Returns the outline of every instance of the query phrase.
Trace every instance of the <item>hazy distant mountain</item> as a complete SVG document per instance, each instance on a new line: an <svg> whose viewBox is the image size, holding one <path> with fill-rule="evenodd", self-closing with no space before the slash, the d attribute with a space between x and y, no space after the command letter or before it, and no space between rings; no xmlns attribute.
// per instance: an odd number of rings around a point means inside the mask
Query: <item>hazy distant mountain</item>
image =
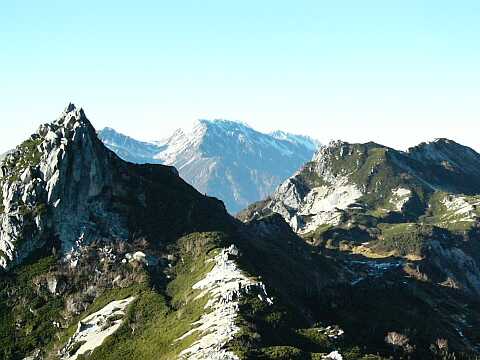
<svg viewBox="0 0 480 360"><path fill-rule="evenodd" d="M100 131L98 135L106 146L113 151L123 159L130 162L142 164L147 163L160 163L159 160L154 159L155 155L162 149L160 147L152 143L144 142L136 140L128 136L118 133L113 129L107 127Z"/></svg>
<svg viewBox="0 0 480 360"><path fill-rule="evenodd" d="M223 200L230 212L236 212L272 193L277 186L304 163L312 158L318 146L318 142L306 136L295 135L279 131L269 134L261 133L242 123L224 120L198 120L190 130L178 130L166 140L153 143L141 142L107 128L99 132L100 139L112 150L125 160L137 163L157 163L175 166L179 171L181 176L198 190Z"/></svg>

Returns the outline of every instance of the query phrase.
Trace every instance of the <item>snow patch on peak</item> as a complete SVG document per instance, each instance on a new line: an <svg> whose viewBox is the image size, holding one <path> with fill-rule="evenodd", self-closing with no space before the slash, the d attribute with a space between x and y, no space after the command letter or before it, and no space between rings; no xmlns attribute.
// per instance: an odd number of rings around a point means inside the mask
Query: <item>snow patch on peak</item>
<svg viewBox="0 0 480 360"><path fill-rule="evenodd" d="M161 161L164 165L173 165L178 166L177 159L186 153L189 153L200 145L207 130L207 129L201 122L197 122L191 130L186 131L182 129L177 129L172 136L165 141L162 145L164 149L155 155L154 159ZM192 159L192 156L188 157Z"/></svg>
<svg viewBox="0 0 480 360"><path fill-rule="evenodd" d="M286 141L293 144L302 145L311 150L315 151L321 146L320 142L308 136L289 133L282 131L278 130L270 133L269 135L278 140Z"/></svg>
<svg viewBox="0 0 480 360"><path fill-rule="evenodd" d="M225 129L225 130L236 129L248 129L253 130L251 126L247 123L242 121L237 121L225 119L212 119L214 120L206 119L199 119L198 122L205 126L214 126Z"/></svg>

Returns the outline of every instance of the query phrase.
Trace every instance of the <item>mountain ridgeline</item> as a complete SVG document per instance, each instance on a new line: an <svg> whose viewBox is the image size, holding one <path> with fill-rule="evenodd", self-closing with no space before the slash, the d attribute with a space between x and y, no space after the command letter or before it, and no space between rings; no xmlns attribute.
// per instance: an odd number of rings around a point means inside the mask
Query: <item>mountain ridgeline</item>
<svg viewBox="0 0 480 360"><path fill-rule="evenodd" d="M108 360L113 359L353 359L475 359L479 352L480 326L478 264L480 257L477 210L479 154L444 139L401 152L375 144L351 144L336 142L321 148L313 159L279 187L268 200L254 204L234 219L220 200L204 195L182 179L182 167L200 175L209 161L212 169L236 163L242 175L278 156L289 161L303 151L310 140L277 133L263 137L241 124L222 122L200 122L189 135L179 132L161 144L141 143L107 129L100 133L101 141L82 109L70 104L58 119L42 126L0 162L0 359ZM228 157L228 162L217 158L219 153ZM158 164L176 164L179 168Z"/></svg>
<svg viewBox="0 0 480 360"><path fill-rule="evenodd" d="M370 292L379 282L393 294L398 293L397 306L413 306L412 312L418 311L419 306L428 304L435 309L438 329L445 326L450 327L452 339L478 351L480 342L478 300L480 293L480 153L447 139L438 139L429 143L423 143L404 152L373 143L353 144L337 141L321 148L314 158L280 186L268 199L252 205L240 214L239 218L247 222L277 214L281 215L306 242L322 251L345 259L345 265L360 276L351 283L356 292L346 291L357 303L335 312L348 314L368 298L375 306L364 320L368 321L376 316L372 312L384 306L390 308L391 299L385 299ZM415 328L416 336L420 336L419 327L405 324L406 334ZM429 320L428 327L436 321ZM357 271L363 267L363 273Z"/></svg>
<svg viewBox="0 0 480 360"><path fill-rule="evenodd" d="M277 186L313 156L319 144L314 140L305 136L294 135L279 131L269 134L261 133L242 123L223 120L199 120L190 131L178 130L171 136L165 140L154 143L141 142L116 132L108 127L99 132L100 139L122 159L135 163L154 163L175 166L182 177L199 191L221 199L231 213L236 213L256 201L263 199L274 191Z"/></svg>
<svg viewBox="0 0 480 360"><path fill-rule="evenodd" d="M313 161L305 165L299 172L282 184L270 198L254 205L239 216L244 219L257 218L272 212L281 214L297 233L318 246L343 246L351 250L369 252L378 256L393 255L403 257L418 258L418 263L429 263L427 275L476 295L480 295L479 232L480 206L480 155L471 149L446 139L439 139L431 143L424 143L405 152L401 152L378 144L350 144L342 142L334 142L320 150Z"/></svg>

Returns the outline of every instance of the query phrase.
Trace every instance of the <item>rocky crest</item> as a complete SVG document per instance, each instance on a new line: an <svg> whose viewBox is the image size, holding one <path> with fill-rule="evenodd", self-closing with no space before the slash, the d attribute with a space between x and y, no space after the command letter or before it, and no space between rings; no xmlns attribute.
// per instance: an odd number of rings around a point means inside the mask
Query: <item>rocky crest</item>
<svg viewBox="0 0 480 360"><path fill-rule="evenodd" d="M93 200L99 197L104 189L112 180L106 164L111 156L96 139L95 132L82 110L70 104L56 122L43 125L26 141L11 153L7 155L2 164L2 189L3 211L0 217L2 225L0 231L0 248L3 252L1 266L5 267L10 263L16 263L29 256L32 251L43 246L46 241L51 241L53 246L60 245L63 251L69 251L80 237L88 242L93 227L99 226L92 223L90 216L94 211L100 214L105 228L111 229L111 235L125 239L128 235L121 225L121 221L113 215L109 215L101 205Z"/></svg>
<svg viewBox="0 0 480 360"><path fill-rule="evenodd" d="M477 251L479 235L478 207L480 155L473 150L446 139L440 139L428 144L424 143L404 153L375 143L353 144L336 141L320 149L313 160L285 182L266 200L251 207L241 214L240 219L249 220L261 217L273 212L281 215L297 233L316 244L328 244L342 239L346 248L356 248L366 242L361 251L380 252L420 259L427 277L437 279L438 283L448 284L471 293L480 294L480 258Z"/></svg>
<svg viewBox="0 0 480 360"><path fill-rule="evenodd" d="M201 194L181 179L174 167L159 165L126 163L104 146L82 110L70 104L56 121L45 125L7 156L1 165L2 201L0 230L1 262L3 270L0 274L0 333L7 335L0 349L0 358L47 357L70 359L99 353L102 359L110 355L117 359L123 346L109 348L107 356L104 341L144 341L145 336L160 347L164 357L169 359L195 352L199 359L224 354L236 358L236 352L224 350L242 331L237 322L243 312L240 307L259 299L267 314L273 302L267 297L265 284L249 275L261 267L257 264L249 269L251 273L240 270L240 252L233 242L246 249L257 235L268 243L269 226L265 225L261 235L254 227L245 226L229 216L221 202ZM130 352L135 359L151 351L157 359L159 349L138 344L131 347ZM80 317L76 333L58 343L54 341ZM280 218L283 225L282 236L292 237L300 242ZM217 253L214 267L210 268L211 253ZM123 323L127 328L116 338L111 336L119 331ZM126 315L128 306L134 316ZM257 319L248 319L248 324L253 324ZM279 240L279 249L286 244ZM161 331L162 327L168 327L168 332Z"/></svg>
<svg viewBox="0 0 480 360"><path fill-rule="evenodd" d="M180 359L190 359L194 360L213 359L238 360L238 356L233 353L224 350L225 345L241 330L235 323L239 310L239 303L244 296L252 293L257 295L261 301L271 305L273 303L266 293L265 285L246 276L239 268L235 261L239 256L239 249L233 245L223 250L213 259L206 260L215 264L213 268L204 279L193 285L193 289L197 289L203 291L198 295L199 299L209 294L211 297L204 308L213 310L204 315L195 323L196 327L183 335L177 340L181 340L191 336L196 332L202 332L202 337L191 346L180 353Z"/></svg>

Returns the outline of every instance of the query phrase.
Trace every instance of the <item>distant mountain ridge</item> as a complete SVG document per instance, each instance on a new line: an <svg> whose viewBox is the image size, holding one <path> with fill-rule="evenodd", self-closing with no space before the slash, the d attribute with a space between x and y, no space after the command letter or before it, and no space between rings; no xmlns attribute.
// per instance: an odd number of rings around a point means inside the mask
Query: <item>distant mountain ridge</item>
<svg viewBox="0 0 480 360"><path fill-rule="evenodd" d="M190 130L178 129L169 137L162 141L152 142L142 142L117 132L109 127L97 133L105 145L125 160L136 163L154 163L175 166L182 177L199 191L221 199L231 213L238 212L253 202L263 199L274 191L277 186L304 163L312 158L320 143L310 137L278 131L268 134L257 131L243 123L226 120L198 120Z"/></svg>
<svg viewBox="0 0 480 360"><path fill-rule="evenodd" d="M134 163L144 164L147 163L160 163L154 157L162 148L153 143L139 141L130 137L117 132L112 128L106 127L99 132L98 135L106 146L116 153L120 157L125 160Z"/></svg>

